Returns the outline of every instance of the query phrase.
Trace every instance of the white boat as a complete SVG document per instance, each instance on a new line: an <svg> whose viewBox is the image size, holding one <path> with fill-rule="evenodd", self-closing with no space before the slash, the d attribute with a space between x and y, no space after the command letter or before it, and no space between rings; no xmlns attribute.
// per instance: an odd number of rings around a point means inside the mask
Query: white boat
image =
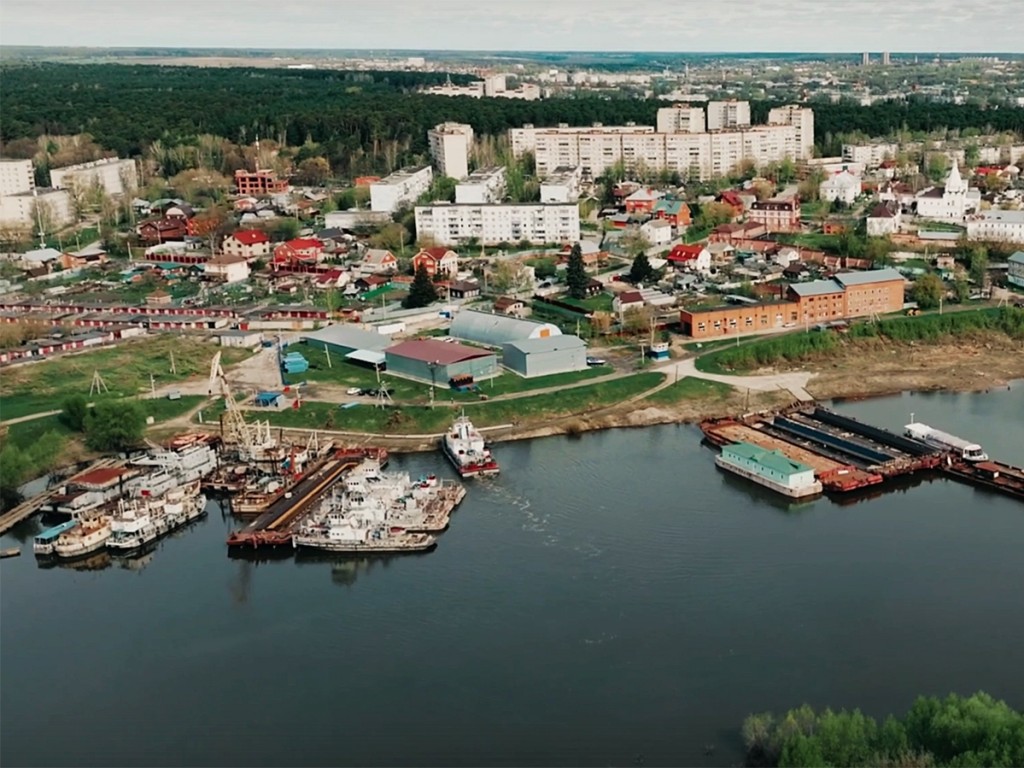
<svg viewBox="0 0 1024 768"><path fill-rule="evenodd" d="M102 516L94 519L84 521L70 530L60 535L54 545L54 554L62 558L73 558L82 556L95 552L104 547L112 533L109 517Z"/></svg>
<svg viewBox="0 0 1024 768"><path fill-rule="evenodd" d="M486 445L483 437L463 412L454 422L442 439L442 449L461 477L472 477L480 475L491 475L499 473L499 467L490 450Z"/></svg>
<svg viewBox="0 0 1024 768"><path fill-rule="evenodd" d="M199 493L199 479L187 485L174 488L159 496L144 495L121 501L111 519L112 534L106 543L110 549L124 552L137 550L203 515L205 511L206 498Z"/></svg>
<svg viewBox="0 0 1024 768"><path fill-rule="evenodd" d="M78 521L73 519L43 531L34 537L33 546L33 551L37 556L46 557L54 554L57 539L64 533L70 530L78 525Z"/></svg>
<svg viewBox="0 0 1024 768"><path fill-rule="evenodd" d="M959 458L971 462L987 462L989 458L980 445L941 431L922 423L914 422L905 426L905 435L911 438L943 451L956 453Z"/></svg>

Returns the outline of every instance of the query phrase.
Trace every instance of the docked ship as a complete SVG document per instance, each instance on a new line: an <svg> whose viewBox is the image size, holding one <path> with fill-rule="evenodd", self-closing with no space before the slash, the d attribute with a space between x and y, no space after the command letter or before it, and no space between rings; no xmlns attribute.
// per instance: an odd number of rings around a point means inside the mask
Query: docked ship
<svg viewBox="0 0 1024 768"><path fill-rule="evenodd" d="M110 521L112 533L106 544L110 549L124 553L139 550L163 536L202 516L205 512L206 497L199 493L200 483L198 477L189 484L172 489L159 496L143 495L120 501Z"/></svg>
<svg viewBox="0 0 1024 768"><path fill-rule="evenodd" d="M112 534L109 516L99 516L91 519L82 521L76 526L58 536L54 544L53 554L61 558L76 558L91 554L104 547Z"/></svg>
<svg viewBox="0 0 1024 768"><path fill-rule="evenodd" d="M714 458L718 467L749 480L790 498L804 498L822 493L823 488L821 482L816 479L813 468L789 458L779 451L770 450L748 443L741 442L722 446L720 454Z"/></svg>
<svg viewBox="0 0 1024 768"><path fill-rule="evenodd" d="M72 519L43 531L35 536L33 542L33 551L36 556L43 558L55 555L55 546L58 539L61 535L77 526L79 521Z"/></svg>
<svg viewBox="0 0 1024 768"><path fill-rule="evenodd" d="M954 453L956 457L969 462L987 462L989 458L980 445L933 428L923 423L913 422L904 426L906 436L924 443L941 451Z"/></svg>
<svg viewBox="0 0 1024 768"><path fill-rule="evenodd" d="M490 450L486 445L483 437L464 413L457 418L441 440L442 449L461 477L465 478L481 475L491 475L499 473L499 467Z"/></svg>

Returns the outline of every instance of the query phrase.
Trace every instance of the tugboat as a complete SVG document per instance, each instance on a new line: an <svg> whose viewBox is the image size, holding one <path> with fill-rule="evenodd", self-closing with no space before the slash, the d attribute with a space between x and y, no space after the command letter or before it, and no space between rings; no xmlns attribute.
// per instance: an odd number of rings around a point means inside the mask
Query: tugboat
<svg viewBox="0 0 1024 768"><path fill-rule="evenodd" d="M480 433L463 413L457 418L442 439L442 449L460 476L464 478L482 475L491 475L499 473L499 466Z"/></svg>

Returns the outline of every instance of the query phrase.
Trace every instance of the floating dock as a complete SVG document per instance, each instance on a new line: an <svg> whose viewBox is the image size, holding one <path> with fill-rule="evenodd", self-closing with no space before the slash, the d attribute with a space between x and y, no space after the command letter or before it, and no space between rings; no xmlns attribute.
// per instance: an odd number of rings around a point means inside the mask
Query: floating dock
<svg viewBox="0 0 1024 768"><path fill-rule="evenodd" d="M780 452L792 460L810 466L826 492L844 493L882 484L887 481L921 472L940 471L956 479L1024 500L1024 469L994 461L968 462L953 451L947 451L919 440L868 424L821 407L798 407L770 415L757 415L739 419L718 419L705 421L700 425L708 442L718 447L743 442Z"/></svg>
<svg viewBox="0 0 1024 768"><path fill-rule="evenodd" d="M372 457L378 459L383 465L387 460L387 453L382 449L368 448L364 449L344 449L336 451L323 463L296 483L253 522L228 537L227 542L228 548L270 548L286 546L290 548L293 530L310 507L324 492L345 473L365 458Z"/></svg>

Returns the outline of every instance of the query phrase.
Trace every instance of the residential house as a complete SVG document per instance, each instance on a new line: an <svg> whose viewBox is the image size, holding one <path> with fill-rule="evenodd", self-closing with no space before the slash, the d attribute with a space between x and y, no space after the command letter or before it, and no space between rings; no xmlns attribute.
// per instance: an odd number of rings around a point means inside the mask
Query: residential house
<svg viewBox="0 0 1024 768"><path fill-rule="evenodd" d="M235 172L234 180L237 192L242 195L248 195L260 197L285 192L290 188L287 180L279 180L273 170L263 169L252 171L240 169Z"/></svg>
<svg viewBox="0 0 1024 768"><path fill-rule="evenodd" d="M607 254L603 251L597 243L587 240L580 240L579 243L581 255L586 268L596 267L601 262L607 259ZM567 262L573 246L568 243L561 248L559 255L559 260L562 264Z"/></svg>
<svg viewBox="0 0 1024 768"><path fill-rule="evenodd" d="M673 232L672 225L669 221L662 219L654 218L641 225L640 230L641 232L651 245L657 247L669 244L673 238Z"/></svg>
<svg viewBox="0 0 1024 768"><path fill-rule="evenodd" d="M866 232L868 236L881 237L887 236L897 233L900 229L902 209L897 201L882 202L875 206L868 215L866 221Z"/></svg>
<svg viewBox="0 0 1024 768"><path fill-rule="evenodd" d="M480 297L481 289L479 283L469 280L457 280L449 283L448 288L448 296L452 299L470 299Z"/></svg>
<svg viewBox="0 0 1024 768"><path fill-rule="evenodd" d="M833 174L819 184L819 196L824 200L831 202L840 202L846 205L852 205L861 192L861 179L847 170L843 170L838 173Z"/></svg>
<svg viewBox="0 0 1024 768"><path fill-rule="evenodd" d="M637 290L621 292L613 298L612 308L620 317L629 311L641 309L645 306L645 302L641 293Z"/></svg>
<svg viewBox="0 0 1024 768"><path fill-rule="evenodd" d="M348 272L339 268L334 268L319 274L314 280L313 287L318 290L335 290L344 288L350 282L350 276Z"/></svg>
<svg viewBox="0 0 1024 768"><path fill-rule="evenodd" d="M670 197L666 197L657 201L652 210L652 214L655 218L667 221L680 232L684 231L692 223L690 207L682 200Z"/></svg>
<svg viewBox="0 0 1024 768"><path fill-rule="evenodd" d="M736 219L742 216L746 210L747 206L743 198L740 193L734 190L726 190L719 193L716 201L727 205L733 210L733 218Z"/></svg>
<svg viewBox="0 0 1024 768"><path fill-rule="evenodd" d="M317 238L296 238L280 244L274 249L273 262L275 266L316 264L323 259L323 244Z"/></svg>
<svg viewBox="0 0 1024 768"><path fill-rule="evenodd" d="M358 292L363 293L383 287L391 283L391 278L379 275L365 275L355 279L354 284Z"/></svg>
<svg viewBox="0 0 1024 768"><path fill-rule="evenodd" d="M642 187L626 197L624 201L626 214L644 214L652 212L656 203L665 196L663 192L647 187Z"/></svg>
<svg viewBox="0 0 1024 768"><path fill-rule="evenodd" d="M173 299L170 293L162 289L158 288L146 296L145 301L147 305L151 307L168 306L172 304Z"/></svg>
<svg viewBox="0 0 1024 768"><path fill-rule="evenodd" d="M205 261L204 268L205 276L230 284L244 281L248 279L250 272L248 261L245 256L224 254Z"/></svg>
<svg viewBox="0 0 1024 768"><path fill-rule="evenodd" d="M800 204L796 198L790 198L780 199L776 198L757 202L753 204L747 214L748 220L762 224L768 233L783 232L795 232L800 231Z"/></svg>
<svg viewBox="0 0 1024 768"><path fill-rule="evenodd" d="M28 251L22 257L22 262L30 269L44 268L43 274L48 274L54 265L61 263L62 257L62 253L56 249L50 248L42 248Z"/></svg>
<svg viewBox="0 0 1024 768"><path fill-rule="evenodd" d="M371 248L366 250L361 261L356 267L357 271L361 274L394 274L398 269L398 260L390 250Z"/></svg>
<svg viewBox="0 0 1024 768"><path fill-rule="evenodd" d="M526 305L521 299L503 296L494 301L493 308L495 312L515 317L522 318L528 314Z"/></svg>
<svg viewBox="0 0 1024 768"><path fill-rule="evenodd" d="M87 247L75 252L66 252L61 254L60 261L63 269L69 269L95 267L107 263L108 259L106 251L97 245Z"/></svg>
<svg viewBox="0 0 1024 768"><path fill-rule="evenodd" d="M1017 251L1008 258L1008 280L1013 285L1024 288L1024 251Z"/></svg>
<svg viewBox="0 0 1024 768"><path fill-rule="evenodd" d="M680 244L673 247L666 260L678 269L686 269L706 274L710 272L711 262L711 254L707 247L699 244L691 245Z"/></svg>
<svg viewBox="0 0 1024 768"><path fill-rule="evenodd" d="M916 201L916 197L914 189L909 185L899 182L890 182L879 189L878 194L879 200L884 203L893 202L900 206L903 211L909 211Z"/></svg>
<svg viewBox="0 0 1024 768"><path fill-rule="evenodd" d="M790 247L783 247L773 254L771 260L776 264L784 268L795 262L800 260L800 255L797 249Z"/></svg>
<svg viewBox="0 0 1024 768"><path fill-rule="evenodd" d="M438 275L454 276L458 270L458 255L453 251L443 247L422 248L413 258L412 265L414 272L419 270L421 265L431 277Z"/></svg>
<svg viewBox="0 0 1024 768"><path fill-rule="evenodd" d="M240 256L249 261L270 257L271 243L269 236L261 230L255 229L246 229L234 232L223 240L221 247L223 254L229 256Z"/></svg>

